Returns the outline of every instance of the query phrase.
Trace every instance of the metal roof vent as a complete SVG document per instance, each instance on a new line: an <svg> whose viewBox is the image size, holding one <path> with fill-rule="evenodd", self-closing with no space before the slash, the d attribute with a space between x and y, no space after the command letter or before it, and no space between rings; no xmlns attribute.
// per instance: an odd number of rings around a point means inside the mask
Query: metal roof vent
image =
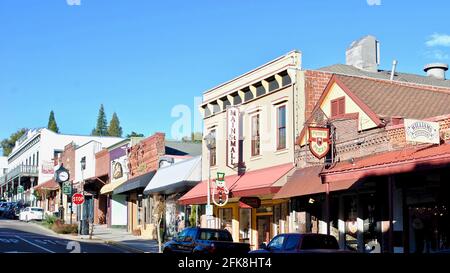
<svg viewBox="0 0 450 273"><path fill-rule="evenodd" d="M433 64L429 64L424 67L424 70L427 74L427 76L432 77L443 80L446 80L445 73L448 69L448 65L443 63L431 63Z"/></svg>

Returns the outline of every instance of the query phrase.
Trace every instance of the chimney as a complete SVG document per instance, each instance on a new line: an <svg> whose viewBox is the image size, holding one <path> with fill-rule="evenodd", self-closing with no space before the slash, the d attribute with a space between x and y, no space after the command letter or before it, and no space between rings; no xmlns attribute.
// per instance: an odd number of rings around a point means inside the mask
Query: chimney
<svg viewBox="0 0 450 273"><path fill-rule="evenodd" d="M431 63L433 64L429 64L424 67L424 70L427 74L427 76L432 77L443 80L446 80L445 73L448 69L448 65L443 63Z"/></svg>
<svg viewBox="0 0 450 273"><path fill-rule="evenodd" d="M378 40L373 36L369 35L362 38L352 43L346 52L346 64L350 65L363 70L371 72L378 72L378 66L380 62L380 45Z"/></svg>

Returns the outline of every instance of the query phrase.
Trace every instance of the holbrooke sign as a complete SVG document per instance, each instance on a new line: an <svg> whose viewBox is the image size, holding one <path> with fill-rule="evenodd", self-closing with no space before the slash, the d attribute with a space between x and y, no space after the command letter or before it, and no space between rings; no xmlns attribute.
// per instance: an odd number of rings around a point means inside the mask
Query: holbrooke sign
<svg viewBox="0 0 450 273"><path fill-rule="evenodd" d="M321 159L327 155L330 149L330 137L329 130L328 128L314 127L309 127L309 147L311 152L316 158Z"/></svg>
<svg viewBox="0 0 450 273"><path fill-rule="evenodd" d="M405 119L404 121L405 129L406 141L426 143L438 144L440 143L439 128L439 122L432 122L410 119Z"/></svg>
<svg viewBox="0 0 450 273"><path fill-rule="evenodd" d="M233 168L237 167L239 160L239 151L240 147L239 138L240 134L239 127L239 122L240 116L238 107L229 107L227 110L227 166Z"/></svg>

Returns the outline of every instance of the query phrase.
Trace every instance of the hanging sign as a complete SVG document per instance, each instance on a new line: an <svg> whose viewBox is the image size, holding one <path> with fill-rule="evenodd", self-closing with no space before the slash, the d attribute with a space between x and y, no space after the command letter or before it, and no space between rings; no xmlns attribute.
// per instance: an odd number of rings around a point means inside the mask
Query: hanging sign
<svg viewBox="0 0 450 273"><path fill-rule="evenodd" d="M311 152L316 158L321 159L325 157L328 153L330 149L330 132L328 128L316 127L309 127L309 147Z"/></svg>
<svg viewBox="0 0 450 273"><path fill-rule="evenodd" d="M240 116L238 107L228 107L227 110L227 167L233 168L237 167L239 160L239 151L240 147L239 138L240 134L239 127L239 122Z"/></svg>
<svg viewBox="0 0 450 273"><path fill-rule="evenodd" d="M440 143L439 128L439 122L432 122L410 119L404 119L406 141L425 143L438 144Z"/></svg>
<svg viewBox="0 0 450 273"><path fill-rule="evenodd" d="M239 201L239 207L242 208L259 208L261 205L261 199L257 197L241 197Z"/></svg>
<svg viewBox="0 0 450 273"><path fill-rule="evenodd" d="M213 187L212 199L213 199L214 204L220 207L221 207L225 206L228 202L229 196L229 191L226 185L225 180L225 174L223 173L217 173L217 178ZM216 194L218 199L217 201L216 199Z"/></svg>

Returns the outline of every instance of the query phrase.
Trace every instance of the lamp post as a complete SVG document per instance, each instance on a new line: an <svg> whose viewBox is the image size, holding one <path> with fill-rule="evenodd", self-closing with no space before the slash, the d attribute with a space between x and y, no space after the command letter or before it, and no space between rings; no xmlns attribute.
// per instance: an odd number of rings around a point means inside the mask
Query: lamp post
<svg viewBox="0 0 450 273"><path fill-rule="evenodd" d="M211 226L211 218L212 214L211 201L210 193L211 173L211 150L215 145L215 135L210 132L209 134L205 136L204 140L206 144L206 146L208 150L208 172L207 193L207 206L206 210L207 222L207 227L210 228Z"/></svg>
<svg viewBox="0 0 450 273"><path fill-rule="evenodd" d="M85 228L84 221L86 221L85 214L84 216L83 206L85 206L84 202L81 206L77 206L77 210L80 209L80 224L79 233L80 235L84 235L85 232L84 231ZM87 158L83 157L82 158L80 161L81 170L82 178L80 190L82 191L82 192L84 196L84 171L86 168L86 159Z"/></svg>
<svg viewBox="0 0 450 273"><path fill-rule="evenodd" d="M31 178L30 176L30 184L31 182L30 189L30 202L32 206L33 206L37 205L33 202L35 202L34 190L34 186L35 178L33 175Z"/></svg>

